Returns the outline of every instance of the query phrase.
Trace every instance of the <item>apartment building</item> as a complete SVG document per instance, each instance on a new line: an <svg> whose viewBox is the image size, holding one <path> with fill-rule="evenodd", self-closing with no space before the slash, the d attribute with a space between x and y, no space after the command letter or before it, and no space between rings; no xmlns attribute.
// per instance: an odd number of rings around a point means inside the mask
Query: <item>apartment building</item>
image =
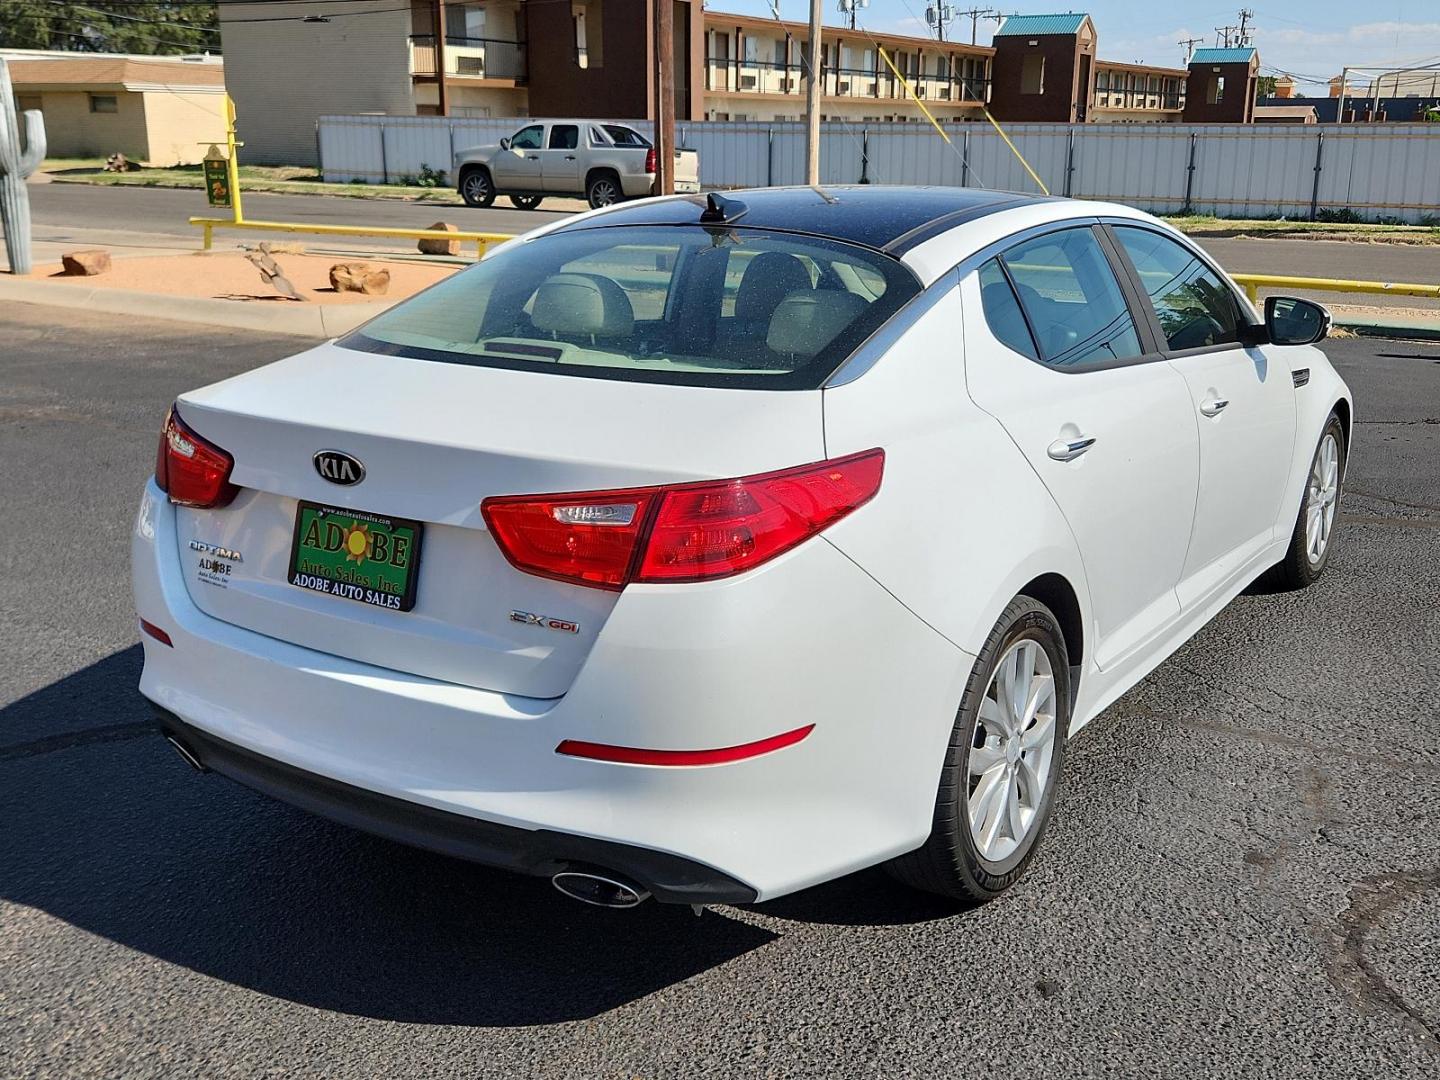
<svg viewBox="0 0 1440 1080"><path fill-rule="evenodd" d="M249 161L316 164L315 122L325 114L652 117L655 97L655 9L653 0L355 0L332 6L301 0L262 3L231 0L219 8L227 75ZM1086 13L1013 15L1001 22L991 47L826 26L821 59L822 116L862 122L922 121L926 111L942 122L982 119L986 108L1001 121L1146 122L1252 120L1255 55L1216 57L1201 49L1188 70L1098 59L1096 26ZM673 0L673 81L677 120L798 121L806 106L803 55L809 31L804 24L705 9L702 0Z"/></svg>
<svg viewBox="0 0 1440 1080"><path fill-rule="evenodd" d="M989 97L993 48L900 35L872 33L827 27L822 38L821 86L823 118L880 122L924 119L915 97L920 99L935 118L948 121L976 116ZM805 24L706 10L704 14L704 115L706 119L776 121L802 119L804 111L803 52L809 31Z"/></svg>

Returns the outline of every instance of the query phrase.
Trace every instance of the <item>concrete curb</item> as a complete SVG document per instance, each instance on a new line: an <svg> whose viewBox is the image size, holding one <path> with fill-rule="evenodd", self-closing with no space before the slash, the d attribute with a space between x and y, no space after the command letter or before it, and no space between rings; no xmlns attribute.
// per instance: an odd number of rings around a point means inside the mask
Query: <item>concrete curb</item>
<svg viewBox="0 0 1440 1080"><path fill-rule="evenodd" d="M1440 319L1412 319L1345 316L1335 316L1334 325L1352 331L1357 335L1428 341L1440 341Z"/></svg>
<svg viewBox="0 0 1440 1080"><path fill-rule="evenodd" d="M156 294L133 290L49 284L43 281L18 279L0 275L0 300L199 324L326 340L346 333L398 302L394 300L334 306L278 300L246 302Z"/></svg>

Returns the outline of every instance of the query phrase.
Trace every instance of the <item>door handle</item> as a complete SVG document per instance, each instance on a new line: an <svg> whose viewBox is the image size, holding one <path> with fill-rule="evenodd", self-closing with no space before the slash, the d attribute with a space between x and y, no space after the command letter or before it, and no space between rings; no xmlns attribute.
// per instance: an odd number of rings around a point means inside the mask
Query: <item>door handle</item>
<svg viewBox="0 0 1440 1080"><path fill-rule="evenodd" d="M575 155L566 155L564 160L571 161L577 160Z"/></svg>
<svg viewBox="0 0 1440 1080"><path fill-rule="evenodd" d="M1050 444L1047 449L1048 456L1057 461L1064 462L1072 461L1086 452L1097 441L1095 436L1079 436L1072 439L1058 439Z"/></svg>
<svg viewBox="0 0 1440 1080"><path fill-rule="evenodd" d="M1208 417L1213 417L1217 416L1225 410L1230 403L1228 399L1214 398L1210 398L1203 401L1199 407L1202 414Z"/></svg>
<svg viewBox="0 0 1440 1080"><path fill-rule="evenodd" d="M540 160L537 155L528 155L528 160L535 161Z"/></svg>

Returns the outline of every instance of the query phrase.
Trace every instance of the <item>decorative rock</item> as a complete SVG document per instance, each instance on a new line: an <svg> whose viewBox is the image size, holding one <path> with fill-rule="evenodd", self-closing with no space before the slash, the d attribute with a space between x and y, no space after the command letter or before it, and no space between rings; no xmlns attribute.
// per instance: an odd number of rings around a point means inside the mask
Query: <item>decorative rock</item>
<svg viewBox="0 0 1440 1080"><path fill-rule="evenodd" d="M62 263L64 274L68 276L96 276L111 270L111 258L109 252L103 249L85 249L62 254Z"/></svg>
<svg viewBox="0 0 1440 1080"><path fill-rule="evenodd" d="M461 251L461 242L457 239L450 240L423 238L418 241L418 251L423 254L457 256ZM428 227L432 231L458 232L458 226L443 222L438 222Z"/></svg>
<svg viewBox="0 0 1440 1080"><path fill-rule="evenodd" d="M330 268L329 277L332 287L338 292L358 292L368 295L386 295L390 281L390 272L383 268L377 270L362 262L335 264Z"/></svg>

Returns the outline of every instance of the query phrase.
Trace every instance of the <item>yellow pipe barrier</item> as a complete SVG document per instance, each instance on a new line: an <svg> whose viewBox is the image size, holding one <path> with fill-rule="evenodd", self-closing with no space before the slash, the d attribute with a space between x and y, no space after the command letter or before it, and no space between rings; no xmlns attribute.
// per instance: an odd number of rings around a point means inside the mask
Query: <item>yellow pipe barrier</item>
<svg viewBox="0 0 1440 1080"><path fill-rule="evenodd" d="M189 223L203 228L203 249L210 250L213 244L213 231L218 228L313 234L325 236L355 236L394 239L430 239L476 243L478 256L483 256L487 245L513 239L512 234L377 227L291 223L219 218L191 217Z"/></svg>
<svg viewBox="0 0 1440 1080"><path fill-rule="evenodd" d="M1259 304L1258 292L1260 288L1270 288L1414 296L1440 300L1440 285L1397 283L1255 274L1232 274L1233 280L1243 287L1252 304Z"/></svg>

